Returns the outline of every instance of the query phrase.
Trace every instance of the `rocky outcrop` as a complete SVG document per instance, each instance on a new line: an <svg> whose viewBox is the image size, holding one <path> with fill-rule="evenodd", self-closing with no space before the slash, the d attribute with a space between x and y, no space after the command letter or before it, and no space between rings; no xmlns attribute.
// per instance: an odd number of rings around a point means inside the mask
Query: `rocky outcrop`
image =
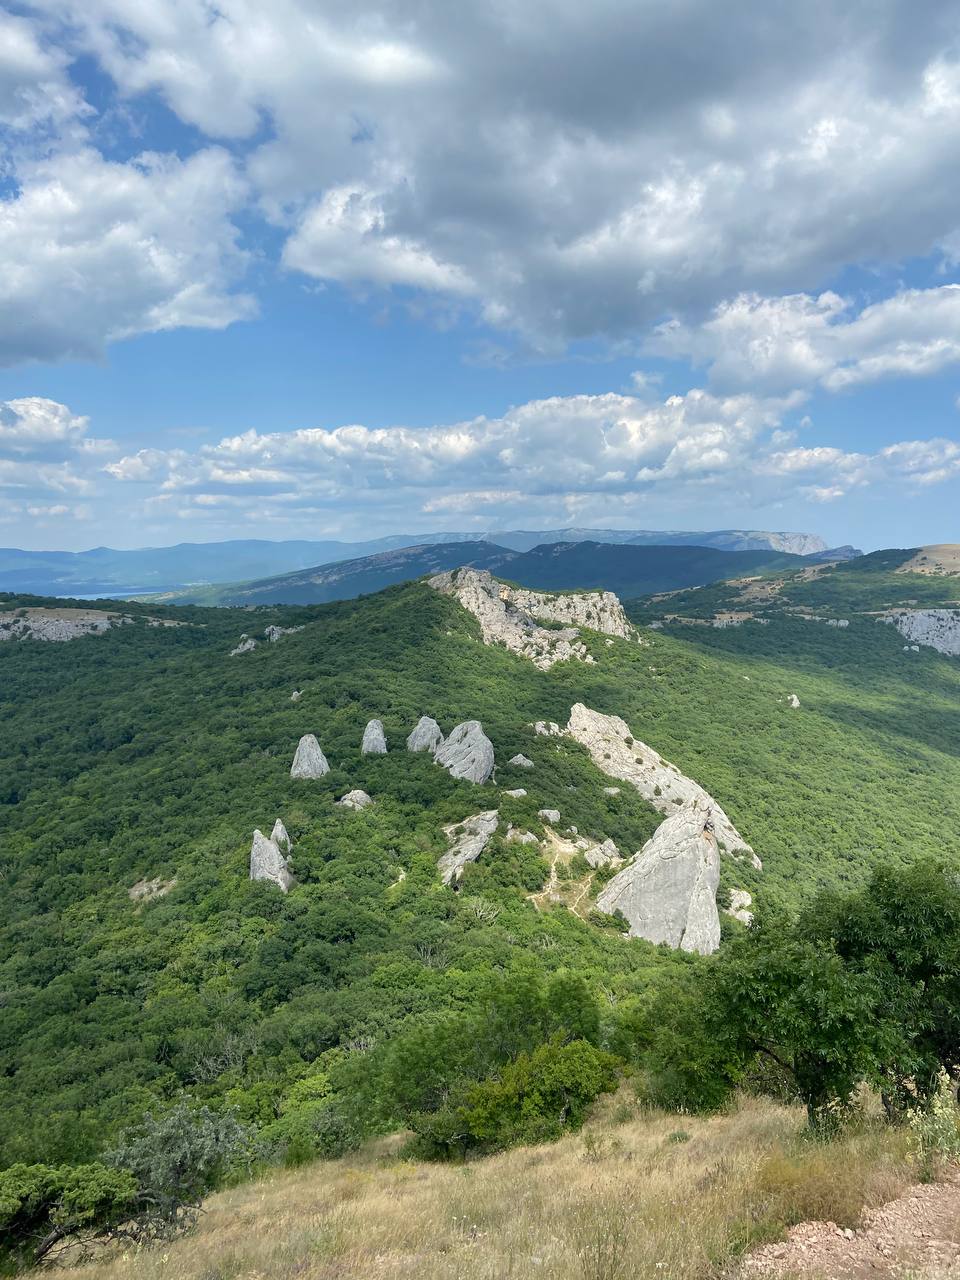
<svg viewBox="0 0 960 1280"><path fill-rule="evenodd" d="M603 794L609 796L616 796L621 794L621 788L612 786L603 787L602 789Z"/></svg>
<svg viewBox="0 0 960 1280"><path fill-rule="evenodd" d="M269 839L258 828L254 832L250 858L250 880L265 880L275 883L285 893L291 888L294 882L287 860L280 848L273 838ZM287 849L289 853L289 839L279 820L273 829L276 833L278 826L287 842Z"/></svg>
<svg viewBox="0 0 960 1280"><path fill-rule="evenodd" d="M240 636L240 641L236 647L230 651L229 656L237 656L252 651L257 647L258 643L253 637L244 634Z"/></svg>
<svg viewBox="0 0 960 1280"><path fill-rule="evenodd" d="M295 703L300 701L302 697L302 691L298 690L294 690L291 695L290 701Z"/></svg>
<svg viewBox="0 0 960 1280"><path fill-rule="evenodd" d="M930 647L943 654L950 656L960 656L960 609L910 609L892 611L883 617L883 622L895 625L903 637L910 642Z"/></svg>
<svg viewBox="0 0 960 1280"><path fill-rule="evenodd" d="M379 719L372 719L367 723L362 737L361 750L362 754L387 754L387 746L383 724Z"/></svg>
<svg viewBox="0 0 960 1280"><path fill-rule="evenodd" d="M566 733L586 747L598 769L609 776L631 783L655 809L667 815L675 815L677 807L700 803L710 808L712 828L721 851L739 855L749 855L759 869L759 860L717 802L698 783L682 774L676 766L665 760L653 749L634 737L623 719L594 711L579 703L572 707Z"/></svg>
<svg viewBox="0 0 960 1280"><path fill-rule="evenodd" d="M554 722L537 721L533 727L535 733L539 736L560 736L563 732L558 724Z"/></svg>
<svg viewBox="0 0 960 1280"><path fill-rule="evenodd" d="M527 795L527 791L522 788L516 788L512 789L504 790L503 795L515 798L522 798Z"/></svg>
<svg viewBox="0 0 960 1280"><path fill-rule="evenodd" d="M422 716L407 739L407 750L411 752L429 751L433 752L443 743L443 735L437 722L428 716Z"/></svg>
<svg viewBox="0 0 960 1280"><path fill-rule="evenodd" d="M289 855L292 849L292 842L281 819L277 818L275 822L270 838L284 856Z"/></svg>
<svg viewBox="0 0 960 1280"><path fill-rule="evenodd" d="M484 733L480 721L471 720L457 725L434 753L435 761L447 769L451 776L481 785L490 779L495 765L493 745Z"/></svg>
<svg viewBox="0 0 960 1280"><path fill-rule="evenodd" d="M449 885L459 880L466 865L476 860L486 847L498 827L498 814L495 810L480 813L467 818L461 822L444 828L450 847L437 863L443 883Z"/></svg>
<svg viewBox="0 0 960 1280"><path fill-rule="evenodd" d="M265 628L264 634L269 643L275 643L284 636L293 634L305 628L303 626L287 627L286 628L275 625L271 625Z"/></svg>
<svg viewBox="0 0 960 1280"><path fill-rule="evenodd" d="M597 909L612 915L618 910L629 923L628 935L700 954L710 954L719 946L720 928L716 897L719 880L719 854L712 807L702 800L693 800L666 818L632 863L620 870L597 896Z"/></svg>
<svg viewBox="0 0 960 1280"><path fill-rule="evenodd" d="M539 839L534 833L516 828L511 827L507 830L506 840L526 845L539 845Z"/></svg>
<svg viewBox="0 0 960 1280"><path fill-rule="evenodd" d="M788 695L787 703L790 708L795 709L799 709L801 704L799 698L794 692Z"/></svg>
<svg viewBox="0 0 960 1280"><path fill-rule="evenodd" d="M337 803L342 807L354 810L361 810L373 804L373 801L369 794L360 789L354 789L344 795Z"/></svg>
<svg viewBox="0 0 960 1280"><path fill-rule="evenodd" d="M13 611L0 612L0 642L7 640L36 640L48 642L64 642L92 635L102 635L112 628L133 623L133 619L129 616L97 610L77 609L24 608Z"/></svg>
<svg viewBox="0 0 960 1280"><path fill-rule="evenodd" d="M486 570L462 568L429 578L429 585L441 592L452 596L479 621L484 644L501 646L529 659L540 669L547 669L557 662L574 658L589 663L594 661L580 637L578 627L585 626L612 636L630 637L633 633L619 600L610 592L575 593L556 595L512 587L498 581ZM537 619L567 625L558 630L539 626Z"/></svg>
<svg viewBox="0 0 960 1280"><path fill-rule="evenodd" d="M534 762L522 754L517 754L508 761L509 765L526 769L534 769Z"/></svg>
<svg viewBox="0 0 960 1280"><path fill-rule="evenodd" d="M177 884L176 878L165 881L160 876L150 880L142 879L128 889L128 897L133 901L142 901L164 896Z"/></svg>
<svg viewBox="0 0 960 1280"><path fill-rule="evenodd" d="M316 738L312 733L301 736L291 768L291 777L303 779L318 779L329 772L330 767Z"/></svg>
<svg viewBox="0 0 960 1280"><path fill-rule="evenodd" d="M589 866L595 869L621 865L623 861L618 848L612 839L608 838L599 844L588 848L584 851L584 857Z"/></svg>
<svg viewBox="0 0 960 1280"><path fill-rule="evenodd" d="M543 821L556 826L560 821L561 816L558 810L550 808L543 808L538 811L538 815Z"/></svg>
<svg viewBox="0 0 960 1280"><path fill-rule="evenodd" d="M747 890L731 890L729 905L725 910L728 915L748 926L752 923L753 913L749 909L752 904L752 896Z"/></svg>

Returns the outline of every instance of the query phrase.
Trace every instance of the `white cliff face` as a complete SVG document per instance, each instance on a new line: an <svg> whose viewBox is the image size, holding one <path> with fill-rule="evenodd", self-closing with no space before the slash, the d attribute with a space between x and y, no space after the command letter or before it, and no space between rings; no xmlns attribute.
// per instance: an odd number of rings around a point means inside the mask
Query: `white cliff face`
<svg viewBox="0 0 960 1280"><path fill-rule="evenodd" d="M407 751L414 752L428 751L434 752L443 741L443 735L437 722L428 716L422 716L407 739Z"/></svg>
<svg viewBox="0 0 960 1280"><path fill-rule="evenodd" d="M930 647L943 654L950 656L960 656L960 609L912 609L893 611L884 617L883 622L895 625L907 641Z"/></svg>
<svg viewBox="0 0 960 1280"><path fill-rule="evenodd" d="M485 783L492 775L495 761L493 745L483 732L482 726L479 721L467 721L456 726L436 750L434 756L436 762L446 768L454 778L461 778L476 784Z"/></svg>
<svg viewBox="0 0 960 1280"><path fill-rule="evenodd" d="M444 884L449 885L460 880L465 866L479 857L498 828L498 812L494 810L480 813L467 818L463 822L443 828L451 847L438 861L437 866Z"/></svg>
<svg viewBox="0 0 960 1280"><path fill-rule="evenodd" d="M369 721L365 728L362 739L361 750L362 754L387 754L387 746L383 725L380 720L374 719Z"/></svg>
<svg viewBox="0 0 960 1280"><path fill-rule="evenodd" d="M314 734L306 734L300 739L291 768L291 777L305 779L318 779L329 772L329 765Z"/></svg>
<svg viewBox="0 0 960 1280"><path fill-rule="evenodd" d="M250 880L266 880L275 883L285 894L292 886L294 881L286 859L275 841L264 836L257 828L254 832L250 858ZM285 836L287 834L279 822L274 828L275 833L278 825Z"/></svg>
<svg viewBox="0 0 960 1280"><path fill-rule="evenodd" d="M710 809L712 829L722 852L751 855L755 865L759 866L759 860L717 802L695 781L687 777L650 747L633 737L629 728L622 719L594 711L579 703L572 707L566 733L587 748L596 766L606 775L631 783L653 807L665 815L674 816L678 808L698 803Z"/></svg>
<svg viewBox="0 0 960 1280"><path fill-rule="evenodd" d="M0 612L0 640L27 640L32 639L49 642L64 642L90 635L102 635L112 628L132 623L133 619L128 616L96 610L68 609L27 608L13 611Z"/></svg>
<svg viewBox="0 0 960 1280"><path fill-rule="evenodd" d="M579 637L578 626L587 626L609 635L628 637L633 633L617 597L608 592L555 595L511 587L495 580L488 571L463 568L429 578L429 586L453 597L479 620L484 644L502 646L530 660L540 669L545 670L558 662L574 658L587 663L595 661ZM539 626L536 617L548 621L573 624L558 630Z"/></svg>
<svg viewBox="0 0 960 1280"><path fill-rule="evenodd" d="M697 800L683 806L666 819L632 862L616 874L597 896L597 908L610 915L619 910L628 922L630 936L701 954L710 954L718 948L721 934L715 893L719 884L719 852L713 825L713 812L707 803Z"/></svg>

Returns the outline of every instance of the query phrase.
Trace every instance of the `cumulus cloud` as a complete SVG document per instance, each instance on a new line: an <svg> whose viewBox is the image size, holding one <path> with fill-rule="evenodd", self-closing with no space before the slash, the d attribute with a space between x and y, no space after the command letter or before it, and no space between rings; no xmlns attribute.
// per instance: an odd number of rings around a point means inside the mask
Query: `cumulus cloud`
<svg viewBox="0 0 960 1280"><path fill-rule="evenodd" d="M232 292L231 285L244 260L228 215L242 196L243 184L229 155L218 148L204 149L185 161L147 153L128 163L110 163L88 147L75 153L47 158L21 166L19 191L0 205L0 362L97 356L108 340L183 326L219 328L252 313L251 298Z"/></svg>
<svg viewBox="0 0 960 1280"><path fill-rule="evenodd" d="M844 265L940 252L948 261L960 239L954 175L960 162L958 10L949 0L929 0L921 23L909 1L789 4L782 0L754 0L736 11L702 0L668 7L554 0L453 8L442 0L411 6L387 0L361 0L347 9L331 0L279 0L252 10L247 0L82 0L34 0L33 10L62 25L62 40L97 59L125 98L157 93L187 126L239 149L261 210L286 235L285 266L322 280L423 290L473 305L484 320L544 347L584 337L623 338L673 314L693 317L740 293L789 294L817 287ZM217 255L193 274L223 298Z"/></svg>
<svg viewBox="0 0 960 1280"><path fill-rule="evenodd" d="M116 447L110 442L87 436L88 418L72 413L68 407L48 399L28 397L0 403L0 493L3 506L14 496L26 500L27 506L17 505L16 511L32 515L68 515L72 510L60 502L45 501L52 495L86 495L96 492L105 456Z"/></svg>
<svg viewBox="0 0 960 1280"><path fill-rule="evenodd" d="M615 394L554 398L523 404L497 419L483 418L422 430L349 426L334 429L308 428L282 433L244 432L195 451L142 451L107 464L106 471L117 480L148 485L152 502L184 516L231 517L254 504L259 518L281 523L312 514L335 522L347 508L360 525L372 519L381 531L428 516L428 524L453 514L468 527L537 519L553 525L564 519L637 521L651 499L689 510L743 503L759 508L794 498L822 503L857 489L892 483L924 486L960 474L960 447L946 440L904 442L869 455L816 444L785 447L790 435L781 426L800 404L799 396L763 397L745 393L720 396L700 389L658 400Z"/></svg>
<svg viewBox="0 0 960 1280"><path fill-rule="evenodd" d="M709 367L711 383L721 388L752 387L772 391L820 385L834 392L892 376L921 376L935 373L960 361L960 286L951 284L937 288L905 290L855 313L852 302L828 291L816 297L803 294L769 298L746 293L718 306L710 318L698 326L675 319L660 325L645 345L648 353L690 360Z"/></svg>

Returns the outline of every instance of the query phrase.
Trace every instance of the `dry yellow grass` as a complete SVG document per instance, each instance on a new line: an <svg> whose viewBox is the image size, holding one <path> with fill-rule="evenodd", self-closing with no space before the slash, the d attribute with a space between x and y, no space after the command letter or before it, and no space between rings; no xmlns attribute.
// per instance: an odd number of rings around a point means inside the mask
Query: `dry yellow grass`
<svg viewBox="0 0 960 1280"><path fill-rule="evenodd" d="M215 1196L195 1233L162 1249L128 1252L59 1273L77 1280L360 1280L697 1280L719 1276L744 1247L778 1236L786 1225L813 1217L855 1224L861 1209L895 1197L911 1178L904 1137L891 1130L869 1125L826 1144L805 1138L801 1111L747 1099L728 1115L704 1119L644 1112L622 1091L581 1131L554 1144L517 1150L462 1166L431 1165L399 1159L399 1142L384 1142L353 1158L281 1173Z"/></svg>

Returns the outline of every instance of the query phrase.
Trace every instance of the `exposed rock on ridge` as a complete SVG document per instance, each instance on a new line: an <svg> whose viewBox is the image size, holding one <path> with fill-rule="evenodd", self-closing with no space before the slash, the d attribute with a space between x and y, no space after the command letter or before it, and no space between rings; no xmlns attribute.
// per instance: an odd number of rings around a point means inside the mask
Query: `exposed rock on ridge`
<svg viewBox="0 0 960 1280"><path fill-rule="evenodd" d="M498 826L498 814L496 809L468 817L463 822L445 827L444 831L452 846L438 861L437 866L444 884L448 885L460 879L465 865L476 860L485 848Z"/></svg>
<svg viewBox="0 0 960 1280"><path fill-rule="evenodd" d="M461 778L477 784L485 783L492 775L495 761L493 745L483 732L482 726L479 721L472 720L458 724L435 751L435 761L447 769L454 778Z"/></svg>
<svg viewBox="0 0 960 1280"><path fill-rule="evenodd" d="M365 727L362 739L361 750L362 754L387 754L387 746L383 724L379 719L371 719Z"/></svg>
<svg viewBox="0 0 960 1280"><path fill-rule="evenodd" d="M699 803L710 808L712 829L721 851L750 854L759 868L759 860L717 802L698 783L682 774L678 768L662 758L656 751L633 737L629 728L621 718L596 712L577 702L572 708L566 733L586 747L598 768L607 775L631 783L653 807L666 815L675 815L678 801L684 806Z"/></svg>
<svg viewBox="0 0 960 1280"><path fill-rule="evenodd" d="M573 658L590 663L594 660L579 637L578 626L587 626L611 636L630 637L632 630L619 601L613 593L599 592L564 595L547 594L511 587L494 579L489 571L463 568L429 578L429 585L444 594L451 595L479 620L484 644L498 644L530 660L540 669L547 669L557 662ZM535 617L555 622L575 624L556 630L540 626Z"/></svg>
<svg viewBox="0 0 960 1280"><path fill-rule="evenodd" d="M101 635L113 627L132 623L133 619L129 616L97 610L28 608L9 612L0 612L0 640L24 640L33 639L50 642L64 642L90 635Z"/></svg>
<svg viewBox="0 0 960 1280"><path fill-rule="evenodd" d="M960 610L954 609L895 610L884 617L883 621L894 624L906 640L928 646L943 654L950 656L960 655Z"/></svg>
<svg viewBox="0 0 960 1280"><path fill-rule="evenodd" d="M312 733L301 736L291 768L291 778L316 779L323 776L329 772L330 767L316 738Z"/></svg>
<svg viewBox="0 0 960 1280"><path fill-rule="evenodd" d="M275 839L266 837L257 828L254 832L250 858L250 880L266 880L275 883L285 894L292 886L294 881L285 856ZM278 820L274 827L274 835L280 833L286 844L286 848L289 853L290 842L282 823Z"/></svg>
<svg viewBox="0 0 960 1280"><path fill-rule="evenodd" d="M635 859L613 877L597 896L597 907L609 915L619 910L629 923L629 935L703 954L710 954L719 946L720 926L715 894L719 883L719 856L711 806L697 798L667 817Z"/></svg>
<svg viewBox="0 0 960 1280"><path fill-rule="evenodd" d="M443 735L437 722L428 716L422 716L407 739L407 750L411 752L434 751L443 741Z"/></svg>

